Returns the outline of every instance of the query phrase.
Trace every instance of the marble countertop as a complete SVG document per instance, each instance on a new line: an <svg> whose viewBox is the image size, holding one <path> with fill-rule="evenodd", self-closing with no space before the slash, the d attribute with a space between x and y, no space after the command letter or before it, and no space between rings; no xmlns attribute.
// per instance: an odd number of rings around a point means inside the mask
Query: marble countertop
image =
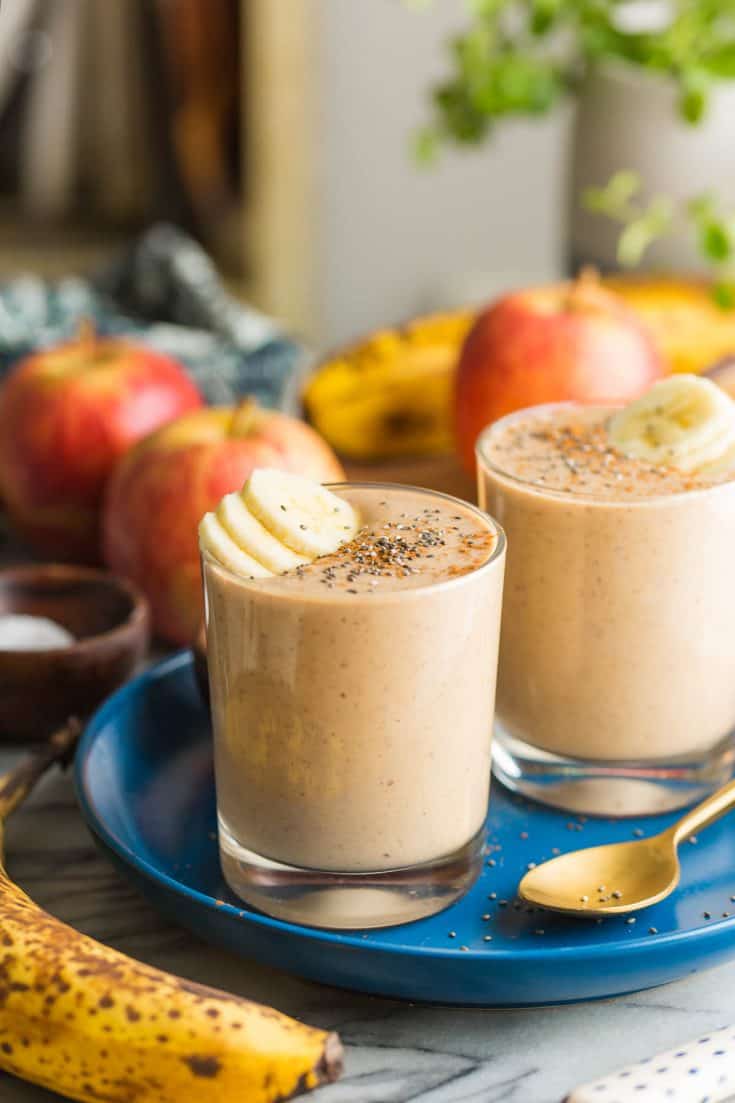
<svg viewBox="0 0 735 1103"><path fill-rule="evenodd" d="M149 963L272 1005L315 1025L339 1031L347 1049L344 1079L313 1094L314 1103L493 1103L558 1103L575 1084L598 1077L618 1066L672 1047L735 1019L735 963L656 990L608 1001L537 1009L480 1011L410 1005L321 987L211 948L160 917L97 852L76 807L71 779L57 772L47 777L10 822L7 833L7 862L10 872L41 905L79 929ZM56 1097L0 1073L0 1103L39 1103ZM0 768L7 768L17 756L7 751L0 753Z"/></svg>

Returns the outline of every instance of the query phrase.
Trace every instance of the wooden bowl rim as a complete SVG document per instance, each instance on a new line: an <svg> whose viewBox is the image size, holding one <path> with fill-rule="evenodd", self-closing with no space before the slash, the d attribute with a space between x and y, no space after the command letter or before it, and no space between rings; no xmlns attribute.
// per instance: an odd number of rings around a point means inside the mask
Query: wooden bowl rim
<svg viewBox="0 0 735 1103"><path fill-rule="evenodd" d="M48 657L85 657L103 648L108 649L117 645L122 648L128 644L131 638L143 638L147 634L149 625L149 608L147 600L138 587L129 580L105 570L57 563L39 564L16 564L0 569L0 587L6 581L16 580L20 583L31 584L45 580L70 583L79 582L98 582L124 595L130 602L130 612L125 618L105 631L79 639L69 645L42 649L0 649L0 662L11 657L17 662Z"/></svg>

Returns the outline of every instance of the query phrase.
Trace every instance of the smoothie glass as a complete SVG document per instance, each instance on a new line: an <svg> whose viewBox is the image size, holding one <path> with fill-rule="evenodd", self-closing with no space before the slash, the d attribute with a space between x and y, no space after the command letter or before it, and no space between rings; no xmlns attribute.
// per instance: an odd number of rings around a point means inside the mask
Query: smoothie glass
<svg viewBox="0 0 735 1103"><path fill-rule="evenodd" d="M490 553L474 570L407 588L364 593L351 588L321 586L292 574L251 581L229 572L204 550L201 556L205 589L221 862L228 885L246 902L278 918L332 928L377 927L414 920L448 907L471 885L481 866L489 787L494 695L506 539L498 524L474 507L441 494L389 485L345 483L330 489L359 505L374 496L384 504L399 495L427 512L437 506L469 520L489 540Z"/></svg>
<svg viewBox="0 0 735 1103"><path fill-rule="evenodd" d="M579 407L568 404L523 410L491 425L477 440L479 502L503 523L509 545L499 663L494 752L494 772L507 786L530 797L570 810L608 815L631 815L661 812L691 803L726 781L732 771L735 706L735 481L646 497L627 496L624 484L612 497L571 490L552 490L507 473L498 464L499 436L513 419L535 417L540 421Z"/></svg>

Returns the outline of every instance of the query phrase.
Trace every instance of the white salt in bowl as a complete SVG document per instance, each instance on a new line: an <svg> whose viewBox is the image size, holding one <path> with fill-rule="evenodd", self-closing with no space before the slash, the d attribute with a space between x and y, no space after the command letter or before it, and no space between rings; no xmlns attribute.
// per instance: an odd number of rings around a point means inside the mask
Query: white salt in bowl
<svg viewBox="0 0 735 1103"><path fill-rule="evenodd" d="M45 738L71 716L85 717L130 675L145 655L149 640L150 620L147 602L135 586L109 573L80 567L60 565L32 565L6 568L0 575L0 740L18 742ZM3 647L3 618L8 617L4 630L7 646ZM47 621L29 621L24 618L43 618Z"/></svg>

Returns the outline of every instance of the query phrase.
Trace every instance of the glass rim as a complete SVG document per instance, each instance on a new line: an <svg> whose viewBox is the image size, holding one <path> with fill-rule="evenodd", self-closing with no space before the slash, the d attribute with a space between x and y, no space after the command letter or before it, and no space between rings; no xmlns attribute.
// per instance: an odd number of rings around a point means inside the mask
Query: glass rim
<svg viewBox="0 0 735 1103"><path fill-rule="evenodd" d="M484 562L463 574L435 581L399 589L376 591L383 600L403 600L423 594L461 585L491 569L505 553L507 542L505 531L496 519L479 506L451 494L409 484L374 481L343 481L322 484L332 492L347 489L391 491L407 491L457 504L490 525L494 534L495 541L490 554ZM224 565L215 555L199 545L201 561L208 563L239 584L248 586L263 592L276 592L265 589L283 574L262 578L249 578ZM329 591L330 598L352 601L374 600L376 593L350 594L336 589ZM322 600L323 594L315 592L311 594L304 594L304 600ZM289 595L293 597L295 592L289 590Z"/></svg>
<svg viewBox="0 0 735 1103"><path fill-rule="evenodd" d="M528 489L540 497L581 502L589 505L606 508L644 508L648 506L709 495L735 487L735 478L690 489L658 493L644 496L620 498L602 496L591 491L547 487L531 479L510 473L489 458L487 448L490 439L509 423L521 420L530 413L550 413L557 410L607 411L611 413L623 408L623 403L584 403L573 401L561 401L538 404L513 411L487 425L477 437L474 450L478 469L497 476L510 484Z"/></svg>

